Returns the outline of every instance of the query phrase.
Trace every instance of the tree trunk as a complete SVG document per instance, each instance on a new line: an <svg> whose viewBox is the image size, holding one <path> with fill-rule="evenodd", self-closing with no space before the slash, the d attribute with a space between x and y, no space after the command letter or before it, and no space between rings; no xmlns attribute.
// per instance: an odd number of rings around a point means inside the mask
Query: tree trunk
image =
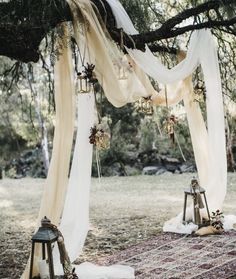
<svg viewBox="0 0 236 279"><path fill-rule="evenodd" d="M235 170L236 165L235 163L233 154L232 149L232 134L231 136L228 120L226 116L225 126L226 132L226 145L227 159L227 163L228 171L234 172Z"/></svg>
<svg viewBox="0 0 236 279"><path fill-rule="evenodd" d="M40 143L42 151L44 168L45 168L45 172L46 174L48 173L49 165L49 158L48 141L48 137L47 128L44 120L43 119L41 111L41 107L40 103L39 98L36 94L35 96L35 100L36 106L35 105L36 113L40 129L41 135L41 141Z"/></svg>

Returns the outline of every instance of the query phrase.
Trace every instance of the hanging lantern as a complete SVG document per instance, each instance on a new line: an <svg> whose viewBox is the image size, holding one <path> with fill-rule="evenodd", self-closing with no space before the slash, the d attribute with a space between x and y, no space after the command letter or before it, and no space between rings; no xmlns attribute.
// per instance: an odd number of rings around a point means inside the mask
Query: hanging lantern
<svg viewBox="0 0 236 279"><path fill-rule="evenodd" d="M117 75L118 80L127 80L128 78L128 74L132 72L132 64L129 62L128 62L126 57L123 57L123 59L121 59L118 61L113 62L114 67Z"/></svg>
<svg viewBox="0 0 236 279"><path fill-rule="evenodd" d="M86 66L83 66L84 69L82 73L80 71L77 75L78 81L78 89L79 93L90 93L94 84L98 82L97 78L96 77L94 72L95 66L94 64L90 64L88 62Z"/></svg>
<svg viewBox="0 0 236 279"><path fill-rule="evenodd" d="M194 87L194 101L201 103L204 103L205 101L204 85L202 81L200 80L199 79L197 83Z"/></svg>
<svg viewBox="0 0 236 279"><path fill-rule="evenodd" d="M119 68L119 75L118 79L121 80L126 80L128 77L124 67L122 66L120 67Z"/></svg>
<svg viewBox="0 0 236 279"><path fill-rule="evenodd" d="M100 129L95 126L92 128L91 129L91 133L89 137L89 141L90 143L95 145L97 149L102 150L109 149L110 147L110 134L106 132L102 129Z"/></svg>
<svg viewBox="0 0 236 279"><path fill-rule="evenodd" d="M170 115L170 117L168 117L164 124L164 129L166 133L170 138L173 144L175 143L175 129L174 131L175 126L178 122L178 118L173 115Z"/></svg>
<svg viewBox="0 0 236 279"><path fill-rule="evenodd" d="M201 103L204 103L204 99L205 97L202 89L198 89L194 91L194 101Z"/></svg>
<svg viewBox="0 0 236 279"><path fill-rule="evenodd" d="M152 98L151 100L151 96L147 97L143 97L139 99L136 103L136 107L138 111L145 114L145 115L152 116L154 112L153 103Z"/></svg>
<svg viewBox="0 0 236 279"><path fill-rule="evenodd" d="M77 79L78 77L78 92L81 93L87 93L91 92L91 85L88 81L86 76L80 73L79 72Z"/></svg>
<svg viewBox="0 0 236 279"><path fill-rule="evenodd" d="M128 79L128 66L126 62L127 61L122 61L121 64L121 66L119 66L119 70L118 79L120 80L124 80Z"/></svg>
<svg viewBox="0 0 236 279"><path fill-rule="evenodd" d="M200 227L202 226L209 225L210 219L210 215L206 198L205 191L199 184L197 179L193 178L191 181L190 187L184 191L184 200L183 219L183 223L186 223L186 215L187 201L187 197L191 195L193 202L193 214L194 218L193 222ZM202 208L206 208L208 220L205 223L203 220L200 213L200 209L204 209ZM204 198L204 203L202 197L202 195Z"/></svg>

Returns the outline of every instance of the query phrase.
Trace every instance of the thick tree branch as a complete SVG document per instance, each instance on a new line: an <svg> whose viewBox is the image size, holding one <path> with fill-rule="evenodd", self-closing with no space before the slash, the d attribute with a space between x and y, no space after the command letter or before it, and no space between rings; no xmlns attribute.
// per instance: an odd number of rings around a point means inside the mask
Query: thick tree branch
<svg viewBox="0 0 236 279"><path fill-rule="evenodd" d="M8 2L0 2L0 55L4 55L24 62L38 61L40 55L38 50L40 42L46 35L50 31L58 24L65 21L71 21L72 17L66 0L11 0ZM235 2L235 0L211 0L194 8L188 9L169 19L158 29L154 31L142 34L130 36L124 33L124 44L129 47L134 47L133 41L136 48L144 49L146 43L153 43L159 40L175 37L189 31L204 28L224 28L231 31L231 27L236 23L236 17L229 19L224 19L220 12L220 8L225 5L229 6ZM110 33L112 38L119 44L121 40L121 31L115 27L115 20L110 7L105 0L91 0L95 9L106 24L107 28ZM188 25L183 27L179 26L184 20L210 11L211 10L216 10L217 20L210 17L209 12L206 16L207 20L201 23ZM155 44L156 51L163 51L160 47Z"/></svg>
<svg viewBox="0 0 236 279"><path fill-rule="evenodd" d="M57 0L52 1L36 0L25 0L21 1L13 0L6 3L0 3L0 55L8 56L8 57L25 62L29 62L31 61L35 62L39 60L39 44L49 31L53 29L56 25L64 21L71 20L71 15L69 7L65 1Z"/></svg>
<svg viewBox="0 0 236 279"><path fill-rule="evenodd" d="M135 47L140 49L144 49L145 44L155 42L159 40L175 37L189 31L205 28L230 27L236 23L236 17L229 19L221 20L213 20L209 17L207 21L201 23L188 25L183 27L175 27L181 23L188 18L196 16L208 11L213 10L217 11L219 14L219 7L226 5L235 4L235 0L212 0L193 8L188 9L169 19L157 30L141 34L131 36L133 40L130 40L130 36L125 36L125 42L126 46L130 47L134 47L133 42L135 42ZM120 32L113 31L112 35L115 40L118 41L117 37Z"/></svg>
<svg viewBox="0 0 236 279"><path fill-rule="evenodd" d="M162 46L155 43L156 44L150 44L148 45L151 51L154 52L163 52L171 54L175 54L176 55L178 51L178 49L173 47Z"/></svg>

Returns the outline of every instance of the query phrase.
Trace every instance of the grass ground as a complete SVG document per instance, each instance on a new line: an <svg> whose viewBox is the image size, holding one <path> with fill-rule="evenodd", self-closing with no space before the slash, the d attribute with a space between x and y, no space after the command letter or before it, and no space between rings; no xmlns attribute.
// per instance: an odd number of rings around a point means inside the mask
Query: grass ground
<svg viewBox="0 0 236 279"><path fill-rule="evenodd" d="M90 215L91 229L88 235L84 251L78 261L88 260L93 261L104 255L110 255L118 251L143 241L161 232L163 223L181 211L183 206L183 189L188 186L193 175L189 174L176 175L170 174L165 174L160 176L144 176L122 177L114 177L102 178L101 183L96 179L92 179ZM12 278L19 278L26 262L30 248L30 239L33 233L38 210L40 205L40 201L44 180L27 178L20 180L11 180L5 179L0 182L0 279ZM228 181L228 191L224 206L224 214L236 214L236 174L229 174Z"/></svg>

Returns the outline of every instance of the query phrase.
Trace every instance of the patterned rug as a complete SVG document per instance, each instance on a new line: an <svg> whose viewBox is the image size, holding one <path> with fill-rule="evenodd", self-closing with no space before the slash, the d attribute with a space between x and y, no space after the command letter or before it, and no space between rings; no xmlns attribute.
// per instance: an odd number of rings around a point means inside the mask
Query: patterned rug
<svg viewBox="0 0 236 279"><path fill-rule="evenodd" d="M99 261L99 264L108 265L117 263L131 266L135 268L136 279L221 279L226 279L236 275L236 231L231 231L220 235L215 235L203 237L198 237L182 235L170 233L164 233L148 241L121 252L103 260Z"/></svg>

